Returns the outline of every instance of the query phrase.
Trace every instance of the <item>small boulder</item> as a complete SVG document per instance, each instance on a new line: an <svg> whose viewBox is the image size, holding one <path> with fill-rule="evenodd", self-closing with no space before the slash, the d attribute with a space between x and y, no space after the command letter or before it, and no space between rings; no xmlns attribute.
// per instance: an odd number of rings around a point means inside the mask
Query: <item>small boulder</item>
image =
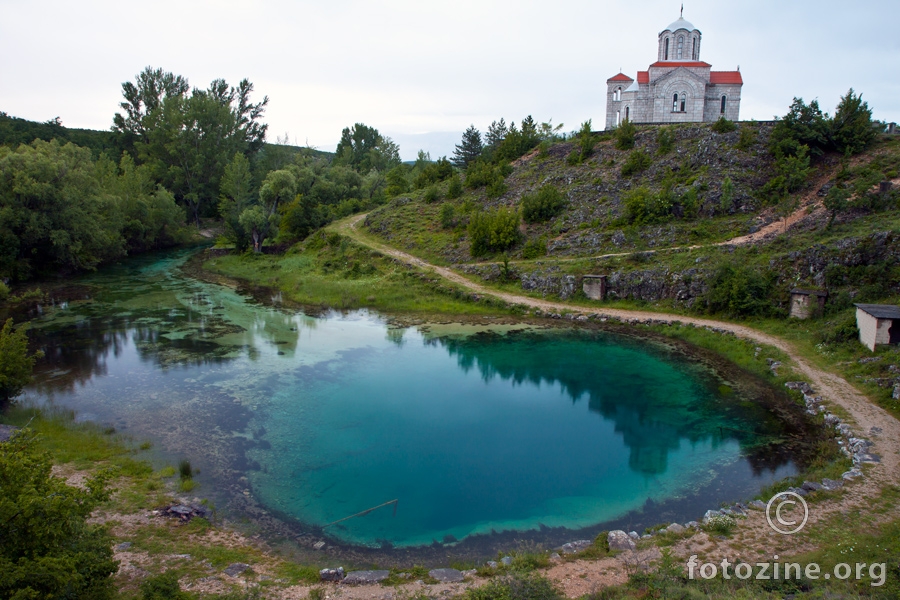
<svg viewBox="0 0 900 600"><path fill-rule="evenodd" d="M635 531L630 531L632 532L628 532L628 536L635 540L640 539L640 538L639 534Z"/></svg>
<svg viewBox="0 0 900 600"><path fill-rule="evenodd" d="M824 489L828 491L832 491L837 490L843 487L843 482L826 478L822 480L822 485Z"/></svg>
<svg viewBox="0 0 900 600"><path fill-rule="evenodd" d="M685 528L681 525L677 523L672 523L667 527L665 531L669 533L680 534L684 532Z"/></svg>
<svg viewBox="0 0 900 600"><path fill-rule="evenodd" d="M816 482L804 481L801 487L805 490L812 492L818 491L824 488L822 485Z"/></svg>
<svg viewBox="0 0 900 600"><path fill-rule="evenodd" d="M724 514L720 511L716 510L708 510L704 515L702 521L704 524L708 523L710 519L717 516L721 516Z"/></svg>
<svg viewBox="0 0 900 600"><path fill-rule="evenodd" d="M759 500L753 500L748 503L748 504L751 509L761 510L765 510L766 506L767 505L763 502Z"/></svg>
<svg viewBox="0 0 900 600"><path fill-rule="evenodd" d="M560 549L563 554L573 554L581 551L591 546L592 542L589 540L579 540L571 542L562 545Z"/></svg>
<svg viewBox="0 0 900 600"><path fill-rule="evenodd" d="M335 569L330 568L320 569L320 580L330 582L341 582L344 578L344 571L343 567L339 567Z"/></svg>
<svg viewBox="0 0 900 600"><path fill-rule="evenodd" d="M628 535L628 534L621 530L615 530L608 533L607 539L610 550L634 550L636 546L635 542Z"/></svg>
<svg viewBox="0 0 900 600"><path fill-rule="evenodd" d="M350 585L355 585L376 584L388 578L390 574L388 570L368 570L366 571L355 571L348 573L343 580L343 584Z"/></svg>
<svg viewBox="0 0 900 600"><path fill-rule="evenodd" d="M498 563L495 561L487 561L486 564L486 566L492 569L497 569L498 567Z"/></svg>
<svg viewBox="0 0 900 600"><path fill-rule="evenodd" d="M505 566L509 566L511 565L513 561L512 557L508 556L506 556L502 558L500 562Z"/></svg>
<svg viewBox="0 0 900 600"><path fill-rule="evenodd" d="M243 563L233 563L227 567L223 572L231 577L236 577L241 574L250 569L250 565Z"/></svg>
<svg viewBox="0 0 900 600"><path fill-rule="evenodd" d="M453 583L462 582L464 579L462 572L456 569L448 568L442 568L438 569L429 570L429 575L440 582L445 583Z"/></svg>
<svg viewBox="0 0 900 600"><path fill-rule="evenodd" d="M123 551L128 550L132 546L132 542L125 542L118 544L115 546L115 550L119 551Z"/></svg>

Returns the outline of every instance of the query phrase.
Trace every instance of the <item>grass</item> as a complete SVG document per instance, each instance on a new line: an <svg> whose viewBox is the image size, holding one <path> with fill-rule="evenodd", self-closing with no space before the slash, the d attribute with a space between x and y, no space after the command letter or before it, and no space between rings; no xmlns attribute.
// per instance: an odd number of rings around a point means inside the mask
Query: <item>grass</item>
<svg viewBox="0 0 900 600"><path fill-rule="evenodd" d="M333 245L323 244L315 236L283 256L257 255L231 255L210 259L202 265L206 270L255 285L280 289L289 300L305 306L344 309L371 308L388 314L407 313L436 313L466 315L484 315L502 312L501 304L489 302L471 302L471 294L447 283L434 274L407 267L359 245L340 235Z"/></svg>

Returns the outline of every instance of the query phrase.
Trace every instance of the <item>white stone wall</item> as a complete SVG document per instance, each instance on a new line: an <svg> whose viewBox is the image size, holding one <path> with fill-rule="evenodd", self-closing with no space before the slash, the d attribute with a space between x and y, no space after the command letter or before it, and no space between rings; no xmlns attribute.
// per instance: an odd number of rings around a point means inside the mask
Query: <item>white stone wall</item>
<svg viewBox="0 0 900 600"><path fill-rule="evenodd" d="M721 111L721 96L726 95L726 107L725 118L732 121L738 121L740 114L741 85L735 84L728 84L726 85L712 85L708 86L707 91L706 106L703 120L706 122L715 122L722 116Z"/></svg>

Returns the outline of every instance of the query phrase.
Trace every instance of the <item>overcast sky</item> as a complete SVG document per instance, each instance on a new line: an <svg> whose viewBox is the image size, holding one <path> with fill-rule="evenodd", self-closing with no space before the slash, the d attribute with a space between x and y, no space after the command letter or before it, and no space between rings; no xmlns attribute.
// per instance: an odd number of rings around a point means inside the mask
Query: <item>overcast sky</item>
<svg viewBox="0 0 900 600"><path fill-rule="evenodd" d="M291 142L333 151L343 128L361 121L400 142L403 159L413 158L421 146L436 156L449 153L469 123L484 131L493 119L519 120L527 115L574 130L588 118L600 130L605 122L606 80L621 70L632 77L656 59L658 33L678 17L680 2L660 0L622 2L574 0L534 1L457 0L450 2L395 0L273 0L257 2L161 0L151 2L0 0L0 111L39 122L58 116L66 126L108 130L121 98L121 85L149 65L181 74L199 88L220 77L233 84L246 77L255 85L256 99L268 94L269 141L288 134ZM784 114L794 96L818 100L832 114L840 96L852 87L863 94L879 120L900 121L900 3L896 0L802 2L689 0L683 15L703 32L701 58L718 70L741 70L744 80L740 117L761 120Z"/></svg>

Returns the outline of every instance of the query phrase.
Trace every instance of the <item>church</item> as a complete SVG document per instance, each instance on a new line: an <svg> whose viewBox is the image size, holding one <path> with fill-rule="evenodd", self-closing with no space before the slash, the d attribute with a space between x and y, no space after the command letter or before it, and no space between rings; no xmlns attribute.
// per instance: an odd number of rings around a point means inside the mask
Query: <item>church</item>
<svg viewBox="0 0 900 600"><path fill-rule="evenodd" d="M743 82L740 70L730 71L713 71L711 65L700 60L701 32L692 24L684 19L683 15L658 34L658 59L647 70L637 72L637 81L622 73L608 79L606 129L612 129L626 119L634 123L654 123L713 122L722 117L734 121L739 120L740 101Z"/></svg>

